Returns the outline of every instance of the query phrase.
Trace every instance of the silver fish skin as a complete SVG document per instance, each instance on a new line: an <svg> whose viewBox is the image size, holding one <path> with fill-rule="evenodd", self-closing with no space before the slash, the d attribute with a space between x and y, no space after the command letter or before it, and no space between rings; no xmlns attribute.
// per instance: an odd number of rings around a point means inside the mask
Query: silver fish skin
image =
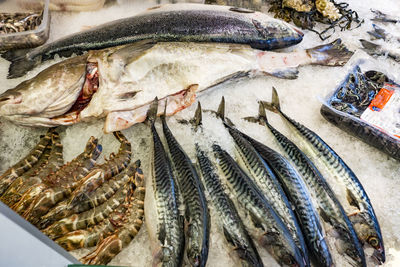
<svg viewBox="0 0 400 267"><path fill-rule="evenodd" d="M235 142L235 146L241 160L243 167L247 169L251 178L253 178L273 207L276 212L285 223L297 245L301 250L304 258L306 259L307 265L309 264L308 254L305 241L298 222L289 202L275 175L269 165L263 160L259 154L251 145L248 141L244 139L236 129L229 127L228 130Z"/></svg>
<svg viewBox="0 0 400 267"><path fill-rule="evenodd" d="M341 248L338 248L340 254L347 254L352 260L351 264L354 266L366 266L365 255L359 240L350 220L346 214L342 206L327 182L320 172L308 157L290 140L273 127L268 121L265 112L260 112L259 119L264 123L274 136L294 165L306 184L311 194L317 203L318 209L317 209L322 219L331 225L339 235L337 238L341 240ZM260 110L264 110L264 105L260 101Z"/></svg>
<svg viewBox="0 0 400 267"><path fill-rule="evenodd" d="M278 113L291 127L307 145L306 155L325 166L327 171L342 185L346 188L347 194L347 199L349 204L357 208L359 211L349 217L358 236L361 241L369 243L374 249L373 257L380 263L385 263L385 253L384 244L379 223L370 200L366 192L361 183L355 174L335 151L319 136L314 132L291 118L281 111L279 103L279 99L275 89L273 96L270 110Z"/></svg>
<svg viewBox="0 0 400 267"><path fill-rule="evenodd" d="M0 95L0 116L20 125L52 127L59 125L69 125L83 121L96 120L106 116L104 131L111 132L128 128L136 123L145 122L147 111L154 97L169 100L165 115L170 116L192 104L195 100L198 93L230 79L251 75L272 75L282 78L293 79L297 77L297 68L302 65L317 64L328 66L343 65L353 54L338 40L331 43L304 50L284 53L256 50L247 45L214 43L174 42L163 42L155 43L149 40L121 46L89 51L84 55L70 58L49 67L31 79L22 83ZM165 102L161 100L158 114L162 115Z"/></svg>
<svg viewBox="0 0 400 267"><path fill-rule="evenodd" d="M232 201L224 191L222 184L213 164L206 153L202 150L198 144L196 144L196 154L205 187L209 194L212 202L219 216L223 230L225 238L232 246L242 261L242 265L260 267L264 266L259 254L238 213Z"/></svg>
<svg viewBox="0 0 400 267"><path fill-rule="evenodd" d="M306 263L299 248L296 245L288 229L276 213L268 201L256 185L237 164L229 154L215 143L212 147L218 164L219 169L223 174L228 182L229 187L238 199L239 203L249 212L256 226L260 227L265 232L261 238L263 244L279 265L298 266L306 266Z"/></svg>
<svg viewBox="0 0 400 267"><path fill-rule="evenodd" d="M260 155L273 169L291 203L292 203L299 222L309 250L312 253L322 266L332 266L332 259L327 245L324 239L321 226L318 217L317 213L312 205L312 201L306 186L297 172L287 159L274 150L268 147L247 135L241 132L242 136L251 143Z"/></svg>
<svg viewBox="0 0 400 267"><path fill-rule="evenodd" d="M151 181L146 182L145 214L147 227L150 237L153 254L153 267L158 265L172 267L182 266L183 260L185 243L184 228L184 219L179 208L181 204L180 199L180 193L178 187L177 180L172 171L170 163L154 124L155 120L154 109L157 109L157 101L154 101L149 111L149 119L152 138L151 175Z"/></svg>
<svg viewBox="0 0 400 267"><path fill-rule="evenodd" d="M3 57L12 62L9 69L8 78L20 77L40 63L52 58L57 54L61 56L70 56L74 53L79 54L89 50L96 50L136 42L142 40L167 41L212 42L246 44L258 49L269 50L287 47L301 42L303 35L300 31L285 22L259 12L241 12L226 6L213 6L194 4L176 4L160 6L133 17L116 20L85 31L73 34L31 50L4 53Z"/></svg>
<svg viewBox="0 0 400 267"><path fill-rule="evenodd" d="M185 205L185 220L188 227L186 235L186 252L187 258L191 266L205 266L208 258L210 227L210 216L205 195L204 190L197 172L190 159L173 135L166 122L165 115L161 116L164 135L166 139L179 186Z"/></svg>

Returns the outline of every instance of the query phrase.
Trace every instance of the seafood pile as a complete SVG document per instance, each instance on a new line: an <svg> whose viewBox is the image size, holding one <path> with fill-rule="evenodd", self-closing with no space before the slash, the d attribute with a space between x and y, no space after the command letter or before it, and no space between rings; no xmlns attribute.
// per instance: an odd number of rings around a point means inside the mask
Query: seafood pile
<svg viewBox="0 0 400 267"><path fill-rule="evenodd" d="M4 34L20 32L30 30L35 30L41 23L43 15L43 12L39 13L16 13L12 14L4 13L0 13L0 34Z"/></svg>
<svg viewBox="0 0 400 267"><path fill-rule="evenodd" d="M102 147L94 137L90 138L83 153L79 155L67 164L63 164L63 149L59 135L56 130L50 129L40 140L34 149L23 159L6 171L0 178L1 184L0 200L22 216L61 246L68 250L97 246L91 253L82 258L83 262L94 264L107 263L126 246L136 235L141 227L144 213L143 209L145 192L143 174L140 168L140 161L130 164L131 158L131 143L119 132L113 133L121 144L117 154L111 154L109 159L103 164L96 164L96 160L102 151Z"/></svg>

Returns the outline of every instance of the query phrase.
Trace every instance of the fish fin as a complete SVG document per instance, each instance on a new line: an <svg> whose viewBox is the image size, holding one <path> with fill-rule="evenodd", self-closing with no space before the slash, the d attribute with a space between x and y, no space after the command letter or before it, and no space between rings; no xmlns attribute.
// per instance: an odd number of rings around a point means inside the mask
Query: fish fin
<svg viewBox="0 0 400 267"><path fill-rule="evenodd" d="M351 205L359 209L360 211L360 206L359 206L357 201L353 194L350 190L346 189L346 196L349 203Z"/></svg>
<svg viewBox="0 0 400 267"><path fill-rule="evenodd" d="M380 55L381 46L363 39L358 40L360 41L363 47L363 51L364 50L369 54L376 55Z"/></svg>
<svg viewBox="0 0 400 267"><path fill-rule="evenodd" d="M164 110L163 112L160 116L160 117L164 122L166 119L166 113L168 101L168 97L166 97L164 103Z"/></svg>
<svg viewBox="0 0 400 267"><path fill-rule="evenodd" d="M201 104L202 103L198 102L198 105L196 109L194 117L189 121L195 128L196 129L200 126L202 125L202 111Z"/></svg>
<svg viewBox="0 0 400 267"><path fill-rule="evenodd" d="M325 222L330 223L331 221L329 217L325 211L323 209L319 208L318 211L320 216Z"/></svg>
<svg viewBox="0 0 400 267"><path fill-rule="evenodd" d="M149 122L151 125L154 124L157 117L158 105L158 99L156 96L155 98L151 104L147 112L146 117L146 121L144 122Z"/></svg>
<svg viewBox="0 0 400 267"><path fill-rule="evenodd" d="M264 73L278 78L287 79L296 79L298 78L298 74L299 72L297 68L293 67L289 68L287 68L283 70L279 70L272 72L262 72Z"/></svg>
<svg viewBox="0 0 400 267"><path fill-rule="evenodd" d="M243 119L249 122L254 123L259 123L261 122L259 117L254 117L250 116L248 117L244 117Z"/></svg>
<svg viewBox="0 0 400 267"><path fill-rule="evenodd" d="M372 24L374 31L368 31L367 33L369 34L376 39L381 39L386 40L387 36L387 35L386 31L382 28L375 24Z"/></svg>
<svg viewBox="0 0 400 267"><path fill-rule="evenodd" d="M221 101L220 103L216 114L217 116L218 117L224 121L225 119L225 101L224 96L222 96Z"/></svg>
<svg viewBox="0 0 400 267"><path fill-rule="evenodd" d="M348 50L346 46L342 42L340 38L330 43L314 47L306 50L307 54L311 57L311 64L331 66L342 66L353 56L354 52Z"/></svg>
<svg viewBox="0 0 400 267"><path fill-rule="evenodd" d="M29 49L21 49L19 50L14 50L8 51L1 55L2 57L11 62L8 73L7 78L9 79L16 78L24 76L27 72L31 70L39 64L41 60L38 58L35 60L29 58L25 55L31 50Z"/></svg>
<svg viewBox="0 0 400 267"><path fill-rule="evenodd" d="M241 13L255 13L255 11L253 10L248 9L239 7L231 7L229 10L229 11Z"/></svg>
<svg viewBox="0 0 400 267"><path fill-rule="evenodd" d="M112 60L116 59L121 60L126 65L136 60L145 54L147 50L151 49L156 43L155 41L150 39L146 39L146 40L139 41L128 45L121 48L116 51L108 56L107 60Z"/></svg>
<svg viewBox="0 0 400 267"><path fill-rule="evenodd" d="M280 113L281 111L280 106L280 102L279 97L277 91L275 87L272 87L272 101L270 102L264 101L260 101L264 108L268 109L268 110L276 113ZM260 112L259 117L262 113L261 114L261 109L258 111ZM264 113L265 115L265 110Z"/></svg>

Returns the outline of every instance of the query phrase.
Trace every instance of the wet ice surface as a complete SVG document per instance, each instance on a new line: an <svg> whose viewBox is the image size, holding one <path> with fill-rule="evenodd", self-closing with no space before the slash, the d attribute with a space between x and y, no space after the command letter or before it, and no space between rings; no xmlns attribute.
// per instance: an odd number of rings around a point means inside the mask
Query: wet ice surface
<svg viewBox="0 0 400 267"><path fill-rule="evenodd" d="M256 115L258 109L257 100L270 100L272 86L276 87L280 96L282 109L288 115L316 132L340 155L356 174L370 197L381 226L387 254L386 266L400 266L400 211L398 207L400 200L400 163L340 130L323 119L319 112L321 101L344 78L348 68L333 68L313 66L300 67L299 78L295 80L283 80L271 77L261 77L225 83L200 95L199 99L204 109L216 109L222 96L226 98L226 115L242 130L258 140L280 151L271 134L262 126L250 123L240 119L246 116ZM117 1L112 5L108 5L100 11L76 13L52 13L52 20L50 40L111 20L133 15L151 6L150 2L145 4L138 1ZM211 140L217 140L228 152L233 152L233 142L219 121L213 116L205 113L203 118L205 133L213 138L205 139L198 135L192 135L189 127L177 123L177 119L189 119L194 113L196 104L168 119L168 124L175 136L194 161L194 139L209 146ZM37 142L40 134L44 133L47 129L36 129L17 126L0 119L0 171L3 171L23 157ZM90 123L83 123L59 129L64 147L64 161L69 161L83 151L86 142L91 135L95 136L103 146L103 155L107 156L118 149L118 143L112 135L102 133L103 119ZM375 8L394 15L400 14L400 4L395 0L375 1L371 0L363 1L346 1L367 21L359 28L349 32L338 32L326 42L341 37L346 45L354 51L359 47L358 38L370 39L366 31L372 29L369 8ZM151 260L151 253L145 225L131 244L112 260L109 265L149 266ZM208 266L231 266L235 263L228 255L234 255L233 249L228 248L219 227L215 222L217 217L211 208L212 220ZM132 141L134 155L133 160L140 159L146 176L149 172L150 133L147 127L143 124L134 126L122 132ZM45 63L41 67L29 73L27 77L11 80L6 79L8 62L0 58L0 93L14 86L28 77L32 77L40 70L54 63L54 61ZM400 65L391 60L378 59L374 64L400 82ZM295 137L276 114L267 113L270 123L291 139L296 141ZM321 44L317 35L307 32L301 45L287 50L306 48ZM262 254L267 266L274 263L264 250ZM72 252L78 258L86 254L89 250ZM388 27L392 32L396 26L392 26ZM344 266L340 260L336 266ZM369 266L375 265L369 260Z"/></svg>

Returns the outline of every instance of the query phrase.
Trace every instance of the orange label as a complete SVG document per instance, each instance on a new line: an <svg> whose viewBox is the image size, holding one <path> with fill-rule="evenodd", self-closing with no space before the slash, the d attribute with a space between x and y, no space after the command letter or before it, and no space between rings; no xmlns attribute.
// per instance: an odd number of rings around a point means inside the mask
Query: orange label
<svg viewBox="0 0 400 267"><path fill-rule="evenodd" d="M385 88L382 88L371 102L369 106L370 109L374 111L380 111L386 104L390 99L393 94L394 94L394 90L389 90Z"/></svg>

